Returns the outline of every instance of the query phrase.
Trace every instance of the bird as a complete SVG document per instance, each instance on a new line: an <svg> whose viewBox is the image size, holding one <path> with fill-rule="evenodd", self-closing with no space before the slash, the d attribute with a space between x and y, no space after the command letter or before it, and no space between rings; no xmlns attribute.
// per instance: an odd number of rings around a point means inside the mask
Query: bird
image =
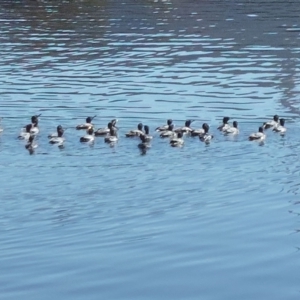
<svg viewBox="0 0 300 300"><path fill-rule="evenodd" d="M35 115L31 117L31 124L28 124L22 127L21 132L26 132L26 128L28 125L32 125L31 128L31 134L35 135L39 133L38 123L38 119L41 115L40 113L39 115Z"/></svg>
<svg viewBox="0 0 300 300"><path fill-rule="evenodd" d="M155 129L155 131L167 131L170 125L173 124L173 120L172 119L168 119L167 122L167 124L165 125L160 126Z"/></svg>
<svg viewBox="0 0 300 300"><path fill-rule="evenodd" d="M248 137L249 141L264 141L266 137L266 135L265 135L263 126L260 126L258 130L258 132L253 133Z"/></svg>
<svg viewBox="0 0 300 300"><path fill-rule="evenodd" d="M176 136L176 133L174 131L174 126L172 123L170 126L169 124L168 130L164 131L161 132L160 137L163 138L171 138Z"/></svg>
<svg viewBox="0 0 300 300"><path fill-rule="evenodd" d="M274 130L273 131L280 133L280 135L284 135L285 134L287 129L286 128L285 126L284 128L285 123L285 119L283 118L282 117L279 121L279 125L278 125L272 129Z"/></svg>
<svg viewBox="0 0 300 300"><path fill-rule="evenodd" d="M87 129L87 134L84 136L80 137L80 142L85 142L90 143L94 142L94 132L93 127L91 127Z"/></svg>
<svg viewBox="0 0 300 300"><path fill-rule="evenodd" d="M100 128L98 129L94 132L95 134L95 136L105 136L110 133L110 127L112 126L117 129L116 124L118 120L116 119L114 119L110 121L107 125L108 126L104 128Z"/></svg>
<svg viewBox="0 0 300 300"><path fill-rule="evenodd" d="M279 117L278 115L274 115L273 118L273 120L266 122L263 124L263 129L268 129L272 128L273 130L277 125L278 127L279 121Z"/></svg>
<svg viewBox="0 0 300 300"><path fill-rule="evenodd" d="M144 124L140 123L137 125L137 129L131 130L127 133L124 135L127 137L139 137L139 136L144 134L143 130L142 132L143 128L143 125Z"/></svg>
<svg viewBox="0 0 300 300"><path fill-rule="evenodd" d="M57 128L57 133L56 135L52 134L47 137L50 138L49 143L52 144L58 144L59 146L63 144L65 140L65 138L63 136L64 130L61 125L58 125Z"/></svg>
<svg viewBox="0 0 300 300"><path fill-rule="evenodd" d="M62 127L61 125L58 125L56 129L58 131L56 133L52 133L48 135L48 137L49 139L54 138L59 136L59 132L64 129Z"/></svg>
<svg viewBox="0 0 300 300"><path fill-rule="evenodd" d="M238 123L239 122L235 121L233 122L233 126L228 128L223 131L225 135L235 135L239 134Z"/></svg>
<svg viewBox="0 0 300 300"><path fill-rule="evenodd" d="M200 129L194 129L191 131L191 135L192 137L201 136L205 134L205 132L203 128L198 128Z"/></svg>
<svg viewBox="0 0 300 300"><path fill-rule="evenodd" d="M23 139L28 141L31 135L30 131L31 131L33 125L31 124L29 124L25 126L25 131L21 130L21 131L18 137L19 139Z"/></svg>
<svg viewBox="0 0 300 300"><path fill-rule="evenodd" d="M153 139L153 135L152 137L149 133L150 130L148 125L145 125L144 128L144 134L142 135L140 135L140 137L143 136L145 137L146 141L148 141L148 142L152 140Z"/></svg>
<svg viewBox="0 0 300 300"><path fill-rule="evenodd" d="M93 124L91 123L92 121L96 116L96 115L93 117L87 117L86 119L86 123L84 124L77 125L76 128L78 130L87 130L91 127L93 127Z"/></svg>
<svg viewBox="0 0 300 300"><path fill-rule="evenodd" d="M201 141L207 144L213 139L213 134L212 136L209 132L209 125L207 123L203 123L202 127L204 131L204 134L200 136L199 137L200 141Z"/></svg>
<svg viewBox="0 0 300 300"><path fill-rule="evenodd" d="M195 120L187 120L186 119L185 124L183 127L177 128L174 130L176 133L182 132L183 133L191 133L192 131L192 129L190 127L191 123Z"/></svg>
<svg viewBox="0 0 300 300"><path fill-rule="evenodd" d="M38 122L39 122L38 118L41 114L40 115L32 116L31 121L32 121L32 125L33 125L30 131L31 135L37 135L39 133Z"/></svg>
<svg viewBox="0 0 300 300"><path fill-rule="evenodd" d="M230 119L229 117L225 117L223 118L223 122L217 129L220 131L224 131L230 127L230 124L229 126L228 122Z"/></svg>
<svg viewBox="0 0 300 300"><path fill-rule="evenodd" d="M110 129L110 135L105 137L104 141L106 142L104 143L116 143L118 141L117 132L116 128L112 126Z"/></svg>
<svg viewBox="0 0 300 300"><path fill-rule="evenodd" d="M106 125L108 126L104 128L100 128L95 131L95 136L107 136L105 135L109 134L110 130L110 128L112 125L112 123L110 122Z"/></svg>
<svg viewBox="0 0 300 300"><path fill-rule="evenodd" d="M173 147L179 147L183 146L184 142L183 137L182 139L183 135L183 132L178 132L177 135L177 137L171 138L170 141L170 145Z"/></svg>

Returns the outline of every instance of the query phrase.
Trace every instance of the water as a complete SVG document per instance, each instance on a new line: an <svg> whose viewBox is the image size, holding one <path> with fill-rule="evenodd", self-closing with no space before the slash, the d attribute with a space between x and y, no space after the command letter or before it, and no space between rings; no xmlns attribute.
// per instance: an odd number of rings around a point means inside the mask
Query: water
<svg viewBox="0 0 300 300"><path fill-rule="evenodd" d="M299 98L299 74L300 30L298 1L283 2L263 1L122 1L4 1L0 5L1 36L0 91L2 124L4 131L0 138L0 160L2 165L0 208L0 294L3 299L232 299L299 299L299 192ZM123 134L141 121L153 129L170 118L180 127L188 117L196 120L192 125L200 128L203 122L209 123L216 138L208 147L195 138L186 138L184 148L174 149L156 136L147 155L141 155L137 147L138 141L125 139ZM110 119L117 117L119 121L120 141L115 147L109 147L99 137L93 146L79 144L79 137L84 133L72 129L90 115L97 115L94 121L97 127L105 126ZM262 146L247 141L247 136L276 113L287 120L288 133L284 138L268 131L266 143ZM29 122L31 115L40 113L41 117L37 151L32 156L25 150L23 142L16 139L21 127ZM226 114L239 122L241 133L239 137L232 139L221 136L215 129ZM59 124L67 127L65 149L48 144L47 136Z"/></svg>

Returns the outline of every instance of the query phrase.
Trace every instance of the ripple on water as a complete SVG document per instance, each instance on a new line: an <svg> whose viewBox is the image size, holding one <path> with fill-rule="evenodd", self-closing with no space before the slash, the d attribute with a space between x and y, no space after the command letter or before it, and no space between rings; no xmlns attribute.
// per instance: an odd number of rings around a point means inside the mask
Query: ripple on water
<svg viewBox="0 0 300 300"><path fill-rule="evenodd" d="M2 272L0 292L8 299L27 298L34 299L59 297L63 294L65 299L97 299L100 294L109 299L139 298L176 299L202 297L212 299L252 298L299 299L297 273L299 269L297 231L299 178L298 153L299 106L297 85L299 81L298 42L299 23L298 2L290 0L289 4L251 1L227 2L215 0L201 3L169 1L124 1L116 5L115 1L94 1L84 2L75 0L56 3L24 1L20 2L2 1L0 10L1 34L1 114L4 131L0 136L0 153L2 167L0 212L1 268ZM198 138L185 138L184 148L175 149L155 134L151 149L143 156L137 147L138 140L126 139L123 134L141 122L150 126L151 131L171 117L178 127L187 119L195 119L193 126L200 128L203 122L209 123L214 139L210 145L202 144ZM92 146L78 143L83 132L74 129L89 116L97 115L93 122L97 128L104 126L113 118L119 118L120 141L113 147L107 146L100 137ZM262 146L247 141L247 136L276 113L286 118L288 131L284 138L268 130L266 143ZM23 142L16 139L21 127L28 123L31 115L41 113L40 134L37 139L38 147L33 155L28 155ZM226 114L239 122L241 134L235 138L225 137L215 130ZM67 129L65 147L61 149L48 143L47 135L59 124Z"/></svg>

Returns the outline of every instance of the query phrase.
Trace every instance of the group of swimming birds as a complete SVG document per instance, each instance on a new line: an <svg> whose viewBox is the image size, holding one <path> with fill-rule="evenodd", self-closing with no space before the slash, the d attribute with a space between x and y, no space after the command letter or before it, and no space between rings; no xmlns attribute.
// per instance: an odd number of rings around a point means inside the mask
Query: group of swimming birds
<svg viewBox="0 0 300 300"><path fill-rule="evenodd" d="M184 126L175 128L172 119L168 119L166 124L158 127L155 129L161 138L169 138L169 144L174 147L179 147L184 145L183 135L188 135L194 137L199 137L199 140L207 144L213 139L213 135L209 133L209 126L207 123L203 123L202 128L196 129L191 127L193 120L186 120ZM85 123L76 126L76 130L86 130L86 134L80 138L80 142L85 143L93 143L96 137L104 137L105 143L114 144L118 141L118 134L117 119L114 119L109 122L106 127L95 130L92 122L95 117L87 117ZM248 139L251 141L256 141L263 142L266 137L265 130L270 129L282 135L286 133L285 121L284 117L279 119L279 115L274 115L273 119L264 123L259 127L258 131L249 135ZM35 139L39 132L39 128L38 124L40 115L35 115L31 117L31 122L22 128L18 139L24 139L26 142L25 148L29 150L31 154L37 146ZM154 138L150 134L149 126L139 123L136 129L131 130L124 135L128 138L132 138L136 137L140 139L139 148L144 151L151 147L151 140ZM230 119L229 117L224 117L222 123L217 129L225 135L239 135L238 121L233 121L232 126L228 123ZM60 147L62 147L65 141L64 134L65 129L60 125L57 125L57 133L49 134L48 136L50 144L56 144ZM0 132L2 132L3 128L0 128Z"/></svg>

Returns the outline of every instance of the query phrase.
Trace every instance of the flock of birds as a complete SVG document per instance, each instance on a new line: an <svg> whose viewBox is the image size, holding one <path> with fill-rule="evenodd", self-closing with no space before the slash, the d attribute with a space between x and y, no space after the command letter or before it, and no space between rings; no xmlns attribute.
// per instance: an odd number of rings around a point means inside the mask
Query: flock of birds
<svg viewBox="0 0 300 300"><path fill-rule="evenodd" d="M173 147L180 147L184 145L184 135L187 135L197 137L203 142L207 144L213 139L213 135L209 133L210 126L206 123L203 123L202 128L196 129L191 127L193 120L187 120L182 127L175 128L172 119L168 119L166 124L158 127L155 129L161 138L169 138L169 144ZM76 130L86 130L86 134L79 138L81 143L93 143L96 137L104 137L104 142L113 145L118 141L118 134L117 119L114 119L109 122L106 127L95 130L94 126L92 122L95 117L87 117L85 123L76 126ZM264 123L259 127L258 131L249 135L248 140L262 142L266 139L265 129L270 129L282 135L286 134L285 119L283 118L279 119L279 115L274 115L273 119ZM37 146L35 138L39 133L39 128L38 124L40 115L35 115L31 117L31 122L22 128L18 138L26 141L25 148L32 154ZM128 138L138 137L141 140L137 147L144 151L145 151L151 147L151 142L153 138L150 134L149 126L139 123L136 129L131 130L124 135ZM229 117L224 117L222 123L217 129L226 135L239 135L238 121L233 121L232 126L228 123L230 119ZM48 136L50 144L56 144L62 148L65 141L64 135L65 129L60 125L58 125L56 133L50 134ZM2 132L4 128L0 128L0 132Z"/></svg>

